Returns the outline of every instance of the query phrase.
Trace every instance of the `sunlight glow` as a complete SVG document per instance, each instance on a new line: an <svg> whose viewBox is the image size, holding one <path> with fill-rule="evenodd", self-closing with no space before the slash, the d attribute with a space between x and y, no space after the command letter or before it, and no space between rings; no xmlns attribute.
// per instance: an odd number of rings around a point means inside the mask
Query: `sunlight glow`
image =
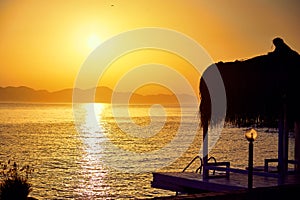
<svg viewBox="0 0 300 200"><path fill-rule="evenodd" d="M85 127L87 128L87 131L91 131L94 132L98 131L100 123L101 114L102 114L104 108L105 108L104 104L98 103L88 103L83 107L85 107L86 115Z"/></svg>
<svg viewBox="0 0 300 200"><path fill-rule="evenodd" d="M81 128L83 129L85 134L81 136L85 153L82 154L82 159L80 163L82 164L82 174L85 174L79 182L77 189L79 193L87 199L97 196L108 196L107 191L111 191L109 187L105 181L105 176L108 174L107 170L102 167L101 158L103 152L102 145L103 141L103 137L101 133L104 131L101 125L101 115L105 107L104 104L94 103L89 103L83 105L85 116L85 123L83 123ZM98 189L98 186L101 186L101 190Z"/></svg>
<svg viewBox="0 0 300 200"><path fill-rule="evenodd" d="M99 36L95 35L97 34L92 34L94 35L89 36L87 43L89 48L94 49L101 44L101 40L100 40Z"/></svg>

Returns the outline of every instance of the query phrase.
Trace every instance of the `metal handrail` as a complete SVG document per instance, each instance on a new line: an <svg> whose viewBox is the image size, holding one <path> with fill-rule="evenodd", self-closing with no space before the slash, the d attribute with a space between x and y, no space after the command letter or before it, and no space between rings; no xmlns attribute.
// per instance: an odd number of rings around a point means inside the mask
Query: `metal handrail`
<svg viewBox="0 0 300 200"><path fill-rule="evenodd" d="M200 166L196 169L196 173L198 173L199 170L201 172L199 172L201 175L203 165L203 161L201 157L199 155L195 157L190 161L190 162L183 170L182 172L185 172L190 166L193 162L199 158L200 162Z"/></svg>
<svg viewBox="0 0 300 200"><path fill-rule="evenodd" d="M196 169L196 173L200 172L199 173L201 174L203 166L203 160L199 155L195 157L190 161L190 163L181 171L184 172L191 166L191 165L195 160L199 159L200 161L200 166ZM208 158L207 162L211 160L213 160L213 164L214 162L216 165L217 161L216 158L212 156ZM211 169L213 170L213 176L215 173L215 169ZM228 164L227 162L226 164Z"/></svg>
<svg viewBox="0 0 300 200"><path fill-rule="evenodd" d="M215 157L212 156L208 158L207 162L210 160L214 160L214 163L217 163L217 161ZM215 170L213 170L213 175L215 175Z"/></svg>
<svg viewBox="0 0 300 200"><path fill-rule="evenodd" d="M214 159L215 164L217 162L216 158L212 156L209 158L208 158L207 162L212 159L213 161Z"/></svg>

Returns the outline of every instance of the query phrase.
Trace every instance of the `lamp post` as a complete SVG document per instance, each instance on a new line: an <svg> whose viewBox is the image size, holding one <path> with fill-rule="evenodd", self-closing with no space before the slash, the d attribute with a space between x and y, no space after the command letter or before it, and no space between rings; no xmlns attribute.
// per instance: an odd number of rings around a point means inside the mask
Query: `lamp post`
<svg viewBox="0 0 300 200"><path fill-rule="evenodd" d="M245 136L246 138L249 142L249 149L248 166L248 189L252 189L253 185L253 142L257 137L257 133L255 129L250 129L245 132Z"/></svg>

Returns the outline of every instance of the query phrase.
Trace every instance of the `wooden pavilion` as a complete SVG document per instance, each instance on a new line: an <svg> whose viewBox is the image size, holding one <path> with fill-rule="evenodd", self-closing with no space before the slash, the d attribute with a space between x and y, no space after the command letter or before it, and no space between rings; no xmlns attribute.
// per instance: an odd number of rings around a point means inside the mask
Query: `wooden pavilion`
<svg viewBox="0 0 300 200"><path fill-rule="evenodd" d="M300 179L299 175L300 167L300 98L298 93L300 92L300 55L284 43L283 39L276 37L273 41L276 50L265 55L259 56L242 61L228 62L224 63L220 62L208 67L200 79L200 91L201 101L200 105L201 125L203 129L203 158L197 157L202 163L195 173L189 173L184 171L176 173L153 173L152 187L170 190L178 192L196 193L206 191L229 191L247 188L247 176L248 170L244 170L231 168L229 162L211 162L211 158L208 154L208 146L209 126L218 123L218 120L222 120L222 116L218 117L211 114L212 106L212 101L209 86L205 83L210 83L214 81L215 66L217 68L222 78L225 88L227 105L225 121L233 123L238 126L244 127L257 126L274 128L278 128L278 158L269 158L265 159L265 165L263 171L253 171L253 187L267 187L284 185L289 184L300 184ZM294 132L295 138L295 157L292 161L288 159L288 136L290 131ZM278 162L276 173L270 173L269 162ZM293 164L294 168L293 172L288 171L288 164ZM214 175L215 171L223 172L221 178Z"/></svg>

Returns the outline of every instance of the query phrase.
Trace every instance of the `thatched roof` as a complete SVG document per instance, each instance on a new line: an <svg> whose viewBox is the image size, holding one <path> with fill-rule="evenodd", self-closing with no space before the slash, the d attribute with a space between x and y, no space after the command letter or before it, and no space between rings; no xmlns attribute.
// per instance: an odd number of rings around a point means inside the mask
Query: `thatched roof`
<svg viewBox="0 0 300 200"><path fill-rule="evenodd" d="M226 93L227 104L226 117L226 121L232 122L241 126L254 124L269 127L278 127L278 121L282 114L284 102L286 102L288 118L291 122L296 119L300 120L300 98L298 97L300 92L300 55L285 44L281 38L275 38L273 41L275 48L273 52L242 61L228 62L224 62L215 63L223 80ZM211 111L211 99L204 78L209 79L209 73L211 66L209 66L201 78L200 83L200 94L201 98L200 111L202 122L206 121L210 121Z"/></svg>

